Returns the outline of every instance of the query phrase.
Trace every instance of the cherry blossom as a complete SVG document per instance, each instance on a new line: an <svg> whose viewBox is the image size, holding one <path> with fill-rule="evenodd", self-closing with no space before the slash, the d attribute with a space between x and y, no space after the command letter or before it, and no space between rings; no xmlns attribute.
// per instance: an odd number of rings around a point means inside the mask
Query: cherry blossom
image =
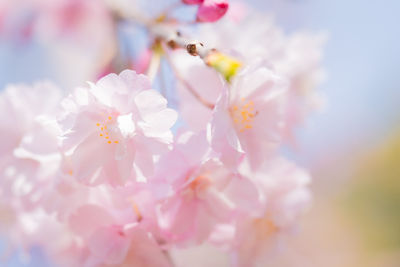
<svg viewBox="0 0 400 267"><path fill-rule="evenodd" d="M203 22L214 22L218 20L223 16L224 16L227 11L229 6L228 1L224 0L204 0L204 2L200 4L197 14L197 20Z"/></svg>
<svg viewBox="0 0 400 267"><path fill-rule="evenodd" d="M307 186L310 181L310 177L307 172L299 168L292 163L282 158L276 158L262 165L259 170L255 172L250 170L246 164L242 164L241 171L244 175L250 175L259 186L263 208L262 213L255 216L241 217L237 222L232 253L232 262L234 266L252 266L261 259L264 262L268 262L268 257L272 256L274 252L277 252L279 246L283 239L292 231L299 216L309 207L311 199L311 195Z"/></svg>
<svg viewBox="0 0 400 267"><path fill-rule="evenodd" d="M84 183L95 184L107 182L113 185L122 184L135 176L135 166L144 174L151 174L153 167L153 156L161 153L168 148L168 144L172 142L172 134L170 129L175 122L177 117L176 112L171 109L167 108L167 101L157 92L151 89L149 80L144 75L139 75L132 71L124 71L120 75L110 74L88 88L78 88L63 104L66 115L60 118L60 124L64 130L64 136L63 145L66 150L72 150L71 161L73 176Z"/></svg>
<svg viewBox="0 0 400 267"><path fill-rule="evenodd" d="M323 37L307 33L286 34L270 19L241 4L212 0L183 0L161 6L162 10L145 10L139 0L38 0L32 1L18 0L11 3L0 3L0 32L2 36L23 35L26 40L37 38L53 51L58 50L73 63L67 66L58 62L63 77L75 72L91 81L101 73L99 81L77 86L76 79L63 91L48 81L31 85L8 85L0 94L0 230L12 248L27 251L38 245L54 265L87 267L176 266L170 252L209 244L229 255L232 266L254 266L266 264L270 255L297 229L299 218L311 204L310 174L282 156L281 147L295 142L294 133L320 101L315 89L324 76L320 66ZM74 58L67 47L73 47L84 57ZM182 20L176 10L182 10L191 20ZM140 52L132 59L130 54L136 49Z"/></svg>
<svg viewBox="0 0 400 267"><path fill-rule="evenodd" d="M287 82L275 73L261 64L256 62L253 66L250 66L239 73L233 82L231 88L225 89L216 105L211 123L209 129L209 133L213 148L217 152L221 153L221 160L230 166L235 167L244 154L252 167L256 168L273 153L281 141L281 130L284 124L284 110L286 102Z"/></svg>
<svg viewBox="0 0 400 267"><path fill-rule="evenodd" d="M183 3L190 5L196 5L200 4L204 2L204 0L182 0Z"/></svg>
<svg viewBox="0 0 400 267"><path fill-rule="evenodd" d="M246 63L245 65L251 65L254 60L260 59L267 63L268 67L286 79L288 83L288 98L285 118L286 122L283 131L285 138L293 142L295 129L302 125L310 112L323 105L319 91L315 90L324 78L324 72L321 67L322 55L322 48L326 38L325 34L314 34L307 32L297 32L293 34L287 34L277 26L271 17L259 14L242 3L238 3L232 3L227 13L226 18L211 25L199 25L199 39L204 40L212 47L227 51L236 56ZM188 82L196 92L210 103L215 103L223 87L216 78L216 74L209 70L202 62L195 58L184 58L178 50L173 57L181 64L176 64L182 74L187 78ZM212 112L186 92L184 86L180 85L179 92L181 98L186 100L180 102L180 110L185 121L195 130L206 127ZM186 119L187 111L193 108L198 109L198 113L201 118L197 120ZM200 77L205 77L203 83L197 82Z"/></svg>
<svg viewBox="0 0 400 267"><path fill-rule="evenodd" d="M178 139L174 150L167 154L161 159L155 176L152 180L158 186L164 189L164 194L158 196L158 220L161 228L168 240L182 244L189 242L201 243L207 239L217 225L230 222L234 219L236 210L252 208L257 209L258 194L255 186L251 181L228 169L216 158L212 157L212 152L206 140L205 133L194 134L187 132Z"/></svg>

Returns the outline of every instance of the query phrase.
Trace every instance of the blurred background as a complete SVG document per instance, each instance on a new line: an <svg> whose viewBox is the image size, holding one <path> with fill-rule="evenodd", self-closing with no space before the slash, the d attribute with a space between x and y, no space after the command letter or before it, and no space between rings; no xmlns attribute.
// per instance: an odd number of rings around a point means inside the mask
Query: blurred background
<svg viewBox="0 0 400 267"><path fill-rule="evenodd" d="M274 15L278 24L288 32L307 29L313 32L322 32L328 35L323 63L328 77L321 87L326 103L323 109L309 120L307 125L299 131L297 149L290 154L303 166L311 170L313 179L314 206L301 222L301 228L288 245L288 251L272 260L271 266L315 266L334 267L339 266L400 267L400 73L398 65L400 61L399 45L400 41L399 13L400 2L393 0L382 1L342 0L331 1L315 0L247 0L249 4ZM65 58L63 47L49 51L49 47L35 42L28 45L12 42L0 36L0 87L17 82L31 82L45 78L49 78L66 87L79 84L91 74L85 72L85 59L77 51L70 51L72 56ZM50 266L38 248L31 255L33 260L28 264L15 255L4 266ZM59 67L58 62L70 62ZM148 1L150 6L156 1ZM187 255L196 255L195 251ZM181 264L185 266L184 258Z"/></svg>

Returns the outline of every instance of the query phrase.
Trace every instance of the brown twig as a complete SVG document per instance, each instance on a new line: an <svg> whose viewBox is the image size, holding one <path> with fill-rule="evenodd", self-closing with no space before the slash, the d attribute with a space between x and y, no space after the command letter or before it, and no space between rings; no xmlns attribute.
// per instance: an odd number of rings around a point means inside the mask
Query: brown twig
<svg viewBox="0 0 400 267"><path fill-rule="evenodd" d="M208 65L207 56L217 51L215 50L217 49L205 47L201 42L185 37L176 29L176 25L165 22L161 23L157 21L151 20L139 14L127 13L123 10L119 9L120 10L114 10L115 16L120 19L127 20L129 19L146 27L149 32L154 38L156 43L158 42L162 44L165 56L177 80L182 83L193 96L206 107L213 109L215 105L206 100L191 86L189 82L184 79L175 66L168 52L169 49L174 49L181 48L186 50L191 56L198 56L203 60L206 65Z"/></svg>
<svg viewBox="0 0 400 267"><path fill-rule="evenodd" d="M167 44L169 48L173 49L182 48L186 50L190 55L194 56L198 56L202 59L205 60L208 55L216 51L216 49L212 48L208 48L198 41L185 37L178 31L174 27L174 25L164 23L162 24L158 23L150 24L148 29L153 36L157 39L163 40Z"/></svg>

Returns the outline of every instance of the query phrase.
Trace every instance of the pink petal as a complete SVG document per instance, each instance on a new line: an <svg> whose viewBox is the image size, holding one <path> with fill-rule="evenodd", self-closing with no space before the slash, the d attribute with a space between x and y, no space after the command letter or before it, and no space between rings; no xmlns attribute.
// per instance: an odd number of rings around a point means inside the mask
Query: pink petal
<svg viewBox="0 0 400 267"><path fill-rule="evenodd" d="M228 1L224 0L204 0L204 1L200 6L197 13L197 20L201 22L214 22L218 20L223 16L224 16L227 11L229 6Z"/></svg>
<svg viewBox="0 0 400 267"><path fill-rule="evenodd" d="M120 227L103 227L98 229L93 233L88 242L88 245L90 252L100 260L107 264L121 264L124 260L129 250L130 245L130 241Z"/></svg>
<svg viewBox="0 0 400 267"><path fill-rule="evenodd" d="M97 205L88 204L80 207L70 216L69 220L69 224L72 230L76 233L83 236L90 236L97 228L111 224L113 221L113 219L109 213L104 209Z"/></svg>

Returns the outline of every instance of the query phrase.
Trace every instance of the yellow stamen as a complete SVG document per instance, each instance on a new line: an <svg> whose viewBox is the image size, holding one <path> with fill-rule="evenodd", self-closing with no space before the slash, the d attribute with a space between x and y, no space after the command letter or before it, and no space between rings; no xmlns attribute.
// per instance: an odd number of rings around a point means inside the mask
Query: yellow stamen
<svg viewBox="0 0 400 267"><path fill-rule="evenodd" d="M101 133L100 131L99 136L105 138L107 143L110 144L114 143L117 144L119 143L119 140L117 140L113 139L113 136L110 136L108 131L107 130L109 125L112 125L114 121L112 120L112 116L108 116L106 121L101 123L96 123L97 126L100 127Z"/></svg>
<svg viewBox="0 0 400 267"><path fill-rule="evenodd" d="M239 131L244 132L245 130L253 128L253 121L255 117L258 113L258 111L254 111L254 102L250 100L250 101L247 102L241 105L234 105L230 110L231 116L233 120L233 122L239 126L240 127ZM246 102L245 98L241 98L242 102Z"/></svg>
<svg viewBox="0 0 400 267"><path fill-rule="evenodd" d="M262 240L266 240L270 238L273 234L279 231L279 228L267 217L265 217L263 218L254 219L253 222L253 226L256 231L257 231L258 235L258 237Z"/></svg>
<svg viewBox="0 0 400 267"><path fill-rule="evenodd" d="M142 220L142 216L138 207L136 203L132 202L134 203L132 204L134 212L138 218L139 221Z"/></svg>

